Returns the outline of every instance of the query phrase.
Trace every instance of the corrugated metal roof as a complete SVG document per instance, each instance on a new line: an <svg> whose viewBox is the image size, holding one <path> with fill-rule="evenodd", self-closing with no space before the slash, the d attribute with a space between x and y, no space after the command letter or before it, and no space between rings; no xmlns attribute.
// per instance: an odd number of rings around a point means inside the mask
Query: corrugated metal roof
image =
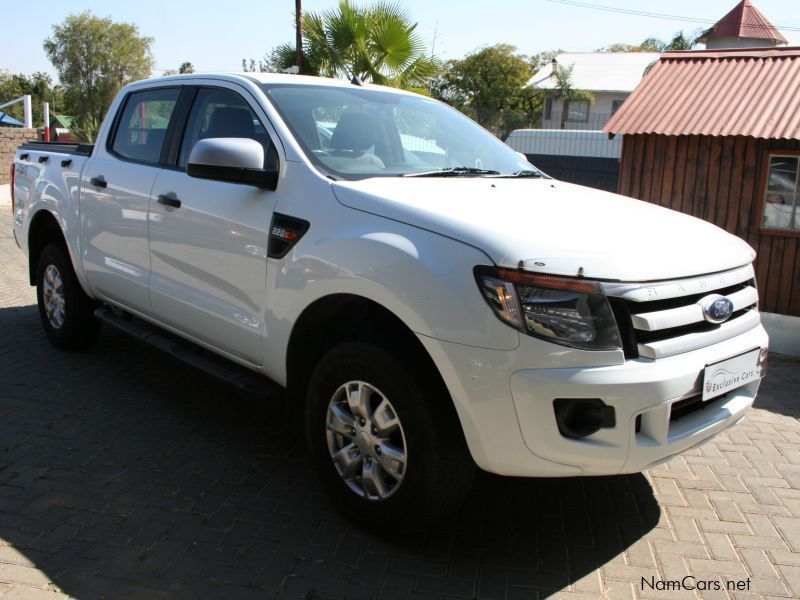
<svg viewBox="0 0 800 600"><path fill-rule="evenodd" d="M752 136L759 138L800 139L800 47L688 51L665 53L622 106L603 128L605 132L628 134L652 133L668 135Z"/></svg>
<svg viewBox="0 0 800 600"><path fill-rule="evenodd" d="M572 84L576 89L596 91L632 92L641 80L647 67L658 59L660 53L634 52L613 53L609 52L596 52L592 53L563 53L556 56L556 60L559 65L566 68L572 67ZM552 63L546 63L531 79L528 85L538 89L555 89L556 82L552 74Z"/></svg>
<svg viewBox="0 0 800 600"><path fill-rule="evenodd" d="M786 44L787 40L749 0L743 0L739 4L703 34L699 41L704 42L709 39L733 37L770 40Z"/></svg>

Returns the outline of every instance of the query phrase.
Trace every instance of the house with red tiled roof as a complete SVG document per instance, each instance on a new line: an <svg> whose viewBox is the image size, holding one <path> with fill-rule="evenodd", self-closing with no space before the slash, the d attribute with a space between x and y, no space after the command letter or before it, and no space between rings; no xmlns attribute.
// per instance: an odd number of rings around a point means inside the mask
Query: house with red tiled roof
<svg viewBox="0 0 800 600"><path fill-rule="evenodd" d="M766 26L756 32L768 36L765 46L712 49L664 53L625 103L603 128L609 135L622 136L619 193L672 208L712 222L747 241L757 252L756 268L761 311L800 318L800 47L778 46L774 43L781 33L766 33ZM716 32L728 33L722 26L730 14L717 24ZM739 4L751 11L755 8L747 1ZM757 35L750 30L740 29L747 36Z"/></svg>

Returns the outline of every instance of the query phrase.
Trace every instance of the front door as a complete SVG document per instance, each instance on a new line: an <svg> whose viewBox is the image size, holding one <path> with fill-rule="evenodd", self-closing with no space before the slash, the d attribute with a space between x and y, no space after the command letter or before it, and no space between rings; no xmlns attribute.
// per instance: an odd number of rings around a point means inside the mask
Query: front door
<svg viewBox="0 0 800 600"><path fill-rule="evenodd" d="M275 194L254 186L188 177L186 167L192 146L200 139L215 137L243 137L255 139L265 146L265 156L275 157L274 148L262 122L248 102L233 88L201 87L194 98L178 153L177 168L167 168L158 174L152 192L149 211L151 276L150 281L150 299L155 316L165 324L230 355L256 365L262 364L262 340L266 299L266 273L268 233L275 202Z"/></svg>
<svg viewBox="0 0 800 600"><path fill-rule="evenodd" d="M109 145L98 147L84 169L81 182L81 211L82 261L90 286L101 297L142 313L149 313L148 279L150 271L147 212L153 184L161 168L161 155L167 129L181 89L174 87L130 92L122 102L114 126L108 133Z"/></svg>

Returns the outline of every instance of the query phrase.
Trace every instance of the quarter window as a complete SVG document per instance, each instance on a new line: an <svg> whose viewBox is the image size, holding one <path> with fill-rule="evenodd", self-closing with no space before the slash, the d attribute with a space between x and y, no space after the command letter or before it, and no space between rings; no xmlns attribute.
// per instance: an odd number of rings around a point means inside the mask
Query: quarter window
<svg viewBox="0 0 800 600"><path fill-rule="evenodd" d="M113 139L112 150L122 157L135 161L155 164L159 162L162 148L166 135L168 125L179 95L179 89L160 89L132 93L128 96Z"/></svg>
<svg viewBox="0 0 800 600"><path fill-rule="evenodd" d="M800 196L799 177L798 173L800 160L800 156L792 156L770 155L769 162L767 183L761 224L762 228L793 231L800 231L800 211L798 211L798 196Z"/></svg>

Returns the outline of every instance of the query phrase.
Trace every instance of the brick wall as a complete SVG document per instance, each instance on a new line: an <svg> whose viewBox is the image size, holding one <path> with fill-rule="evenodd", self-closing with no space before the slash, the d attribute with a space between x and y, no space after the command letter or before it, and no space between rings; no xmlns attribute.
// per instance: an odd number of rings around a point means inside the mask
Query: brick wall
<svg viewBox="0 0 800 600"><path fill-rule="evenodd" d="M12 127L0 127L0 185L6 184L10 183L10 165L18 146L27 141L34 141L38 139L37 130L31 129Z"/></svg>

